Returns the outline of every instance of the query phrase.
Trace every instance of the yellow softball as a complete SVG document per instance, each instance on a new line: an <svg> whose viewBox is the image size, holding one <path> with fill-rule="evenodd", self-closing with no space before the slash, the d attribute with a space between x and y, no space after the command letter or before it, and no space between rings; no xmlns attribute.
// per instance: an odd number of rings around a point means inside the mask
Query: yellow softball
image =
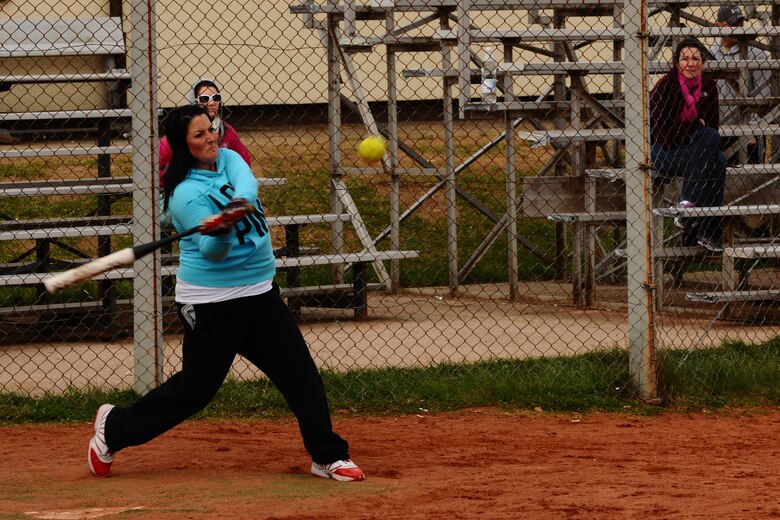
<svg viewBox="0 0 780 520"><path fill-rule="evenodd" d="M371 136L361 141L357 148L359 157L368 163L373 163L381 160L384 155L386 147L386 142L384 138L380 136Z"/></svg>

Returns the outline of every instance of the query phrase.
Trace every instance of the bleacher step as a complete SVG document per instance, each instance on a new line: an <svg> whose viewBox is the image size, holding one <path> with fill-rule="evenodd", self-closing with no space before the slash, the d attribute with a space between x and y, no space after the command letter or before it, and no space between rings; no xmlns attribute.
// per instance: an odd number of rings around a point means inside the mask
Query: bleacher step
<svg viewBox="0 0 780 520"><path fill-rule="evenodd" d="M731 247L724 248L723 255L729 257L740 259L778 258L780 258L780 245L745 245L747 246Z"/></svg>
<svg viewBox="0 0 780 520"><path fill-rule="evenodd" d="M745 301L771 301L780 299L780 290L745 290L741 291L718 291L698 293L686 293L687 300L694 302L717 304L718 303L747 302Z"/></svg>

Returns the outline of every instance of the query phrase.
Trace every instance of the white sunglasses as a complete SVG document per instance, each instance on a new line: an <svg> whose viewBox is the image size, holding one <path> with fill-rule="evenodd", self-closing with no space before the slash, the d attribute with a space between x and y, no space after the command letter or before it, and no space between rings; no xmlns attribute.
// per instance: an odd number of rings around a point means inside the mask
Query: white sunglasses
<svg viewBox="0 0 780 520"><path fill-rule="evenodd" d="M216 103L222 103L222 96L219 92L211 95L206 94L202 94L197 96L197 100L199 104L205 105L213 101Z"/></svg>

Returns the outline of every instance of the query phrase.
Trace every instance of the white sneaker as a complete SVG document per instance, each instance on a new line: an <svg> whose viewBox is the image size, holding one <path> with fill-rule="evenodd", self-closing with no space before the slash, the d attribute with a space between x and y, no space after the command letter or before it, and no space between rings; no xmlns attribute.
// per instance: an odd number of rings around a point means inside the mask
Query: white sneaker
<svg viewBox="0 0 780 520"><path fill-rule="evenodd" d="M711 238L707 237L700 237L697 242L697 246L700 248L705 249L711 252L719 253L723 252L723 248L721 244Z"/></svg>
<svg viewBox="0 0 780 520"><path fill-rule="evenodd" d="M327 478L332 478L338 481L361 481L365 480L365 475L361 469L349 459L344 459L328 464L320 464L312 461L311 471L312 475Z"/></svg>
<svg viewBox="0 0 780 520"><path fill-rule="evenodd" d="M114 406L109 404L102 404L97 411L94 424L95 432L89 443L87 460L89 468L92 474L99 477L107 477L110 471L114 456L109 450L105 440L105 424L107 416Z"/></svg>
<svg viewBox="0 0 780 520"><path fill-rule="evenodd" d="M674 217L674 225L678 228L683 230L687 228L687 225L689 221L686 217ZM675 208L678 209L689 209L695 207L695 203L685 200L678 202Z"/></svg>

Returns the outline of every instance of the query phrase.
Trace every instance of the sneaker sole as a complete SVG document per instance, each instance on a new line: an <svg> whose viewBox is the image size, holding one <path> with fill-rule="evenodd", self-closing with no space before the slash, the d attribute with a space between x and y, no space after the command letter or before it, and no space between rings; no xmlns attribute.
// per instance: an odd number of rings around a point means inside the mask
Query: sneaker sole
<svg viewBox="0 0 780 520"><path fill-rule="evenodd" d="M332 478L331 474L325 471L322 471L318 469L313 468L311 469L311 473L314 477L315 476L328 479Z"/></svg>
<svg viewBox="0 0 780 520"><path fill-rule="evenodd" d="M696 246L702 250L712 253L723 253L723 249L718 248L714 248L701 245Z"/></svg>
<svg viewBox="0 0 780 520"><path fill-rule="evenodd" d="M365 480L365 476L362 476L362 478L357 478L344 476L332 473L314 468L312 468L310 473L314 476L328 479L332 479L343 482L356 481L361 481Z"/></svg>

